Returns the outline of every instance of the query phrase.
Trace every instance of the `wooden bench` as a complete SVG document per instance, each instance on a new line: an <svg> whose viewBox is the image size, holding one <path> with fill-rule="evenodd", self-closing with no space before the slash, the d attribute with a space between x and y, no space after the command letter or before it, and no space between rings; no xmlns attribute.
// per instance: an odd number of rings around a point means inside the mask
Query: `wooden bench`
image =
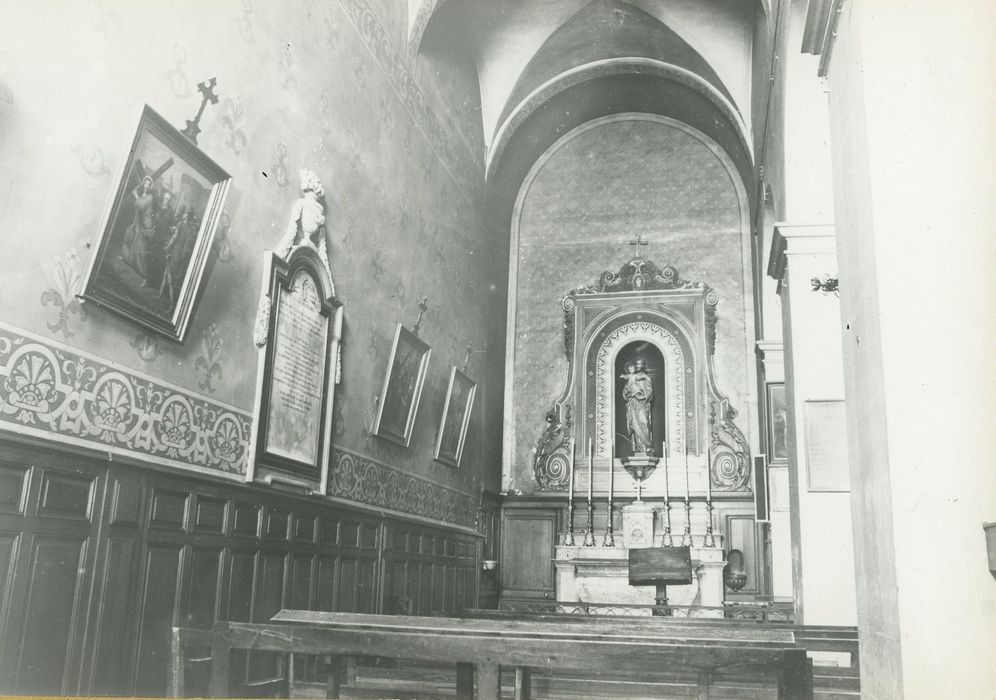
<svg viewBox="0 0 996 700"><path fill-rule="evenodd" d="M565 624L563 620L523 620L423 617L283 610L268 623L219 623L209 632L174 628L170 693L182 697L188 646L211 646L211 696L224 697L230 694L229 664L233 650L268 651L289 654L330 655L338 659L330 668L326 694L337 698L344 671L343 657L360 655L456 664L458 698L500 699L500 666L515 668L515 699L529 700L531 669L551 669L589 673L640 674L677 668L696 669L700 676L699 699L709 698L709 675L719 669L746 668L765 670L777 683L779 699L812 699L812 667L804 649L799 649L793 630L729 625L691 625L655 620L654 626L634 625L632 619L600 620L596 625Z"/></svg>

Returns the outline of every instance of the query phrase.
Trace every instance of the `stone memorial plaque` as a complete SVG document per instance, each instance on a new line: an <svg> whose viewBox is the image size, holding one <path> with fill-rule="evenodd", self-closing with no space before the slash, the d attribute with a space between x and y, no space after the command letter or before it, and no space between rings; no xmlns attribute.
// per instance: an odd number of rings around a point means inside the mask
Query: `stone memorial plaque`
<svg viewBox="0 0 996 700"><path fill-rule="evenodd" d="M267 261L266 284L258 318L256 344L261 347L252 448L254 459L247 474L247 479L265 483L277 482L323 494L327 486L332 436L332 408L337 377L343 306L335 299L331 277L318 251L309 246L298 246L285 258L272 253Z"/></svg>
<svg viewBox="0 0 996 700"><path fill-rule="evenodd" d="M834 491L843 492L850 491L848 452L845 405L843 400L824 400L822 401L806 401L805 406L805 433L807 460L808 487L809 491Z"/></svg>
<svg viewBox="0 0 996 700"><path fill-rule="evenodd" d="M300 269L291 281L290 289L279 289L275 312L274 348L268 410L269 421L265 446L266 452L309 465L317 464L320 440L323 394L326 381L327 343L330 319L322 314L319 292L314 280L308 272Z"/></svg>

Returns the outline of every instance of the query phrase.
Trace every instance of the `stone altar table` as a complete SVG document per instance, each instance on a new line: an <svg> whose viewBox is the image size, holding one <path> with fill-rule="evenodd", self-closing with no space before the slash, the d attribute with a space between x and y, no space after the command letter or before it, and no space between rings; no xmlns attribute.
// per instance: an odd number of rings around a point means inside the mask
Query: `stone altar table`
<svg viewBox="0 0 996 700"><path fill-rule="evenodd" d="M624 546L608 547L561 546L556 546L556 599L562 602L608 603L626 605L652 605L656 602L654 586L630 586L628 575L628 548ZM668 599L672 606L707 606L720 608L724 602L723 570L726 563L720 537L716 537L718 547L702 548L702 534L693 535L691 553L694 579L692 584L668 586ZM703 617L713 611L702 611ZM680 540L681 530L675 540ZM722 616L721 611L716 611L717 616Z"/></svg>

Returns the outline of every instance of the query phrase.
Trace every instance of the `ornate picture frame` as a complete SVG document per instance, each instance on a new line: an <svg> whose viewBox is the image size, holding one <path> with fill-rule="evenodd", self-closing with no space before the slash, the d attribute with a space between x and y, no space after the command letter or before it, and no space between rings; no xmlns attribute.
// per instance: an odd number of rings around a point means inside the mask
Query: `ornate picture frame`
<svg viewBox="0 0 996 700"><path fill-rule="evenodd" d="M267 297L270 301L266 342L261 351L252 446L253 462L246 479L267 483L279 482L297 485L322 494L326 492L331 450L333 401L338 367L343 311L341 303L335 298L331 280L315 248L303 246L294 249L286 260L270 252L264 270Z"/></svg>
<svg viewBox="0 0 996 700"><path fill-rule="evenodd" d="M83 276L82 298L127 318L139 325L178 342L183 342L202 289L204 275L216 229L220 221L232 177L150 107L144 105L100 233Z"/></svg>
<svg viewBox="0 0 996 700"><path fill-rule="evenodd" d="M786 394L786 390L784 382L767 383L766 390L767 443L768 463L773 466L783 466L788 464L788 420Z"/></svg>
<svg viewBox="0 0 996 700"><path fill-rule="evenodd" d="M398 323L391 351L373 430L373 434L407 448L410 442L432 349L414 333Z"/></svg>
<svg viewBox="0 0 996 700"><path fill-rule="evenodd" d="M460 467L465 441L477 388L476 383L454 365L451 370L445 402L441 417L434 454L435 460L453 467Z"/></svg>

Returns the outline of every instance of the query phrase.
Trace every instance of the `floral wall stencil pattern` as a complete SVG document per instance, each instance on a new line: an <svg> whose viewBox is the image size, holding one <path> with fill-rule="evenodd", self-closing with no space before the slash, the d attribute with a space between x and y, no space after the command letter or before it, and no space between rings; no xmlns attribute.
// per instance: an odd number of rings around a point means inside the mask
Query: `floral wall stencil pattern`
<svg viewBox="0 0 996 700"><path fill-rule="evenodd" d="M249 144L244 129L246 117L240 98L234 98L227 98L223 101L222 110L223 116L221 120L222 126L226 134L225 144L237 155L241 154Z"/></svg>
<svg viewBox="0 0 996 700"><path fill-rule="evenodd" d="M106 163L104 152L100 147L92 143L80 143L71 147L70 151L77 156L81 165L86 173L93 177L100 177L111 174L111 172Z"/></svg>
<svg viewBox="0 0 996 700"><path fill-rule="evenodd" d="M168 82L173 93L178 97L188 97L192 94L189 81L183 66L187 60L187 56L186 49L179 44L174 46L173 52L174 56L174 62L173 67L166 71L163 76Z"/></svg>
<svg viewBox="0 0 996 700"><path fill-rule="evenodd" d="M150 363L162 357L164 353L157 338L143 333L138 333L129 343L141 359L146 363Z"/></svg>
<svg viewBox="0 0 996 700"><path fill-rule="evenodd" d="M222 379L223 373L220 361L224 345L224 341L216 324L212 324L204 331L201 342L202 354L195 360L195 368L198 378L198 388L214 393L217 388L216 383Z"/></svg>
<svg viewBox="0 0 996 700"><path fill-rule="evenodd" d="M74 316L80 321L86 321L88 314L87 310L76 296L82 274L83 262L76 247L69 250L53 257L53 265L52 270L54 285L42 291L40 302L43 307L52 306L58 313L56 319L46 324L51 331L60 333L67 339L76 335L69 325Z"/></svg>

